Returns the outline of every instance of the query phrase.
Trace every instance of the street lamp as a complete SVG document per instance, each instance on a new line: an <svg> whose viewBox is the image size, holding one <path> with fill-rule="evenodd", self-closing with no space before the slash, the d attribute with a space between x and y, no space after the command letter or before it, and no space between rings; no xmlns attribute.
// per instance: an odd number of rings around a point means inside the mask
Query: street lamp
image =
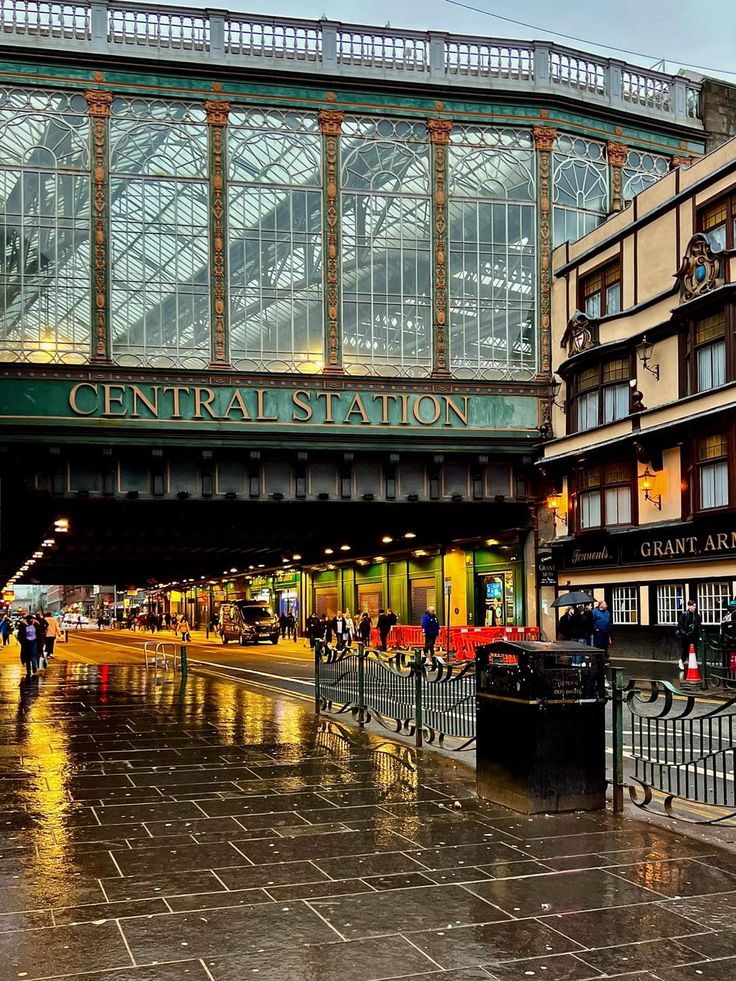
<svg viewBox="0 0 736 981"><path fill-rule="evenodd" d="M546 507L553 513L555 521L558 521L567 526L567 514L558 512L561 502L561 496L555 493L547 497Z"/></svg>
<svg viewBox="0 0 736 981"><path fill-rule="evenodd" d="M654 485L656 478L655 474L651 473L647 465L645 470L639 477L639 481L641 489L644 493L644 500L648 502L661 511L662 507L662 495L652 495L651 491L653 490Z"/></svg>

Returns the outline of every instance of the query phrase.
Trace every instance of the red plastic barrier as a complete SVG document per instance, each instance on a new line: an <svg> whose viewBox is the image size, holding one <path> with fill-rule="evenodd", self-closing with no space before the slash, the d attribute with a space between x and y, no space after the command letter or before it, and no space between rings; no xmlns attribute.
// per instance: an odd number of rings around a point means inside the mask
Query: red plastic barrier
<svg viewBox="0 0 736 981"><path fill-rule="evenodd" d="M539 628L527 626L501 627L477 627L469 626L455 626L450 628L450 646L458 660L474 659L476 646L500 640L519 641L539 641ZM424 636L420 626L397 624L391 630L388 640L388 647L411 647L424 646ZM374 627L371 632L371 644L377 648L381 644L378 630ZM443 627L438 638L439 644L445 646L447 637L447 629Z"/></svg>

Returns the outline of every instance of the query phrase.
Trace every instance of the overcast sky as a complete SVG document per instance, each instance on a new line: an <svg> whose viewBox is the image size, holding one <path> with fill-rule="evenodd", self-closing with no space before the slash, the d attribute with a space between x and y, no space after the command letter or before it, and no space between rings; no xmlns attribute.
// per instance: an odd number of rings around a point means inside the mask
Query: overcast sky
<svg viewBox="0 0 736 981"><path fill-rule="evenodd" d="M522 27L479 12L463 9L444 0L277 0L231 0L217 5L248 12L316 19L324 15L331 20L360 24L398 27L522 39L548 39L651 67L660 59L665 59L667 71L674 72L684 63L702 66L736 84L736 0L711 0L707 5L691 0L525 0L514 3L498 0L464 0L468 5L526 22L534 27ZM552 30L587 40L633 50L652 57L637 58L580 41L568 40L550 34ZM211 5L194 0L198 7Z"/></svg>

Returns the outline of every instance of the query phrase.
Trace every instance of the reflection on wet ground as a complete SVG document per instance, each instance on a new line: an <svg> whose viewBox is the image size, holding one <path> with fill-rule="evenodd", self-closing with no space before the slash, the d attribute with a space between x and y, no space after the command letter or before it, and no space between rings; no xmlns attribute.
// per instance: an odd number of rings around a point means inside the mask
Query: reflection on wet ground
<svg viewBox="0 0 736 981"><path fill-rule="evenodd" d="M53 664L45 676L20 685L16 666L0 667L0 979L83 978L92 981L261 981L370 981L419 978L573 981L611 976L641 980L736 979L736 861L733 854L627 818L596 814L526 819L475 798L472 772L445 759L313 717L309 704L270 697L218 679L191 675L185 690L146 675L140 666Z"/></svg>

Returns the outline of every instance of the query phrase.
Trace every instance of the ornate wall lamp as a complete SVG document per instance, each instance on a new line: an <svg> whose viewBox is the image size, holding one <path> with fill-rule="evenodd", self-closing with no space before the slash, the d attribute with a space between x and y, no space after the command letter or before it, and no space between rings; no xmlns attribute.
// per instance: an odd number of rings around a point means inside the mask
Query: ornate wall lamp
<svg viewBox="0 0 736 981"><path fill-rule="evenodd" d="M549 396L549 400L550 404L560 409L564 413L566 413L566 403L564 402L558 401L558 396L562 385L562 381L557 379L553 376L550 383Z"/></svg>
<svg viewBox="0 0 736 981"><path fill-rule="evenodd" d="M649 362L652 360L653 344L647 341L646 335L644 335L638 347L638 358L644 370L653 374L658 382L660 378L660 364L650 366Z"/></svg>
<svg viewBox="0 0 736 981"><path fill-rule="evenodd" d="M653 495L652 492L656 478L655 474L651 473L647 465L644 471L639 477L640 487L644 495L644 500L648 502L661 511L662 507L662 495Z"/></svg>
<svg viewBox="0 0 736 981"><path fill-rule="evenodd" d="M553 514L555 520L567 526L567 514L558 512L561 502L561 496L555 493L547 497L546 506Z"/></svg>

